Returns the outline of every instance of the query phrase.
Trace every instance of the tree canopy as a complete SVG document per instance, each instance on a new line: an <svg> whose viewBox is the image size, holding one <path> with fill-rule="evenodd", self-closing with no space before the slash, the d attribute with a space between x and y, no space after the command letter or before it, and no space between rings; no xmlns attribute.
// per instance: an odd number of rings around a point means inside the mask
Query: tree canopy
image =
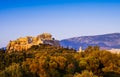
<svg viewBox="0 0 120 77"><path fill-rule="evenodd" d="M87 48L82 52L77 52L73 49L64 48L60 47L53 47L55 46L48 45L42 44L44 45L36 45L32 46L29 50L25 51L13 52L9 53L5 52L2 50L0 50L0 77L120 77L120 54L114 54L109 52L105 50L100 50L98 46L90 46Z"/></svg>

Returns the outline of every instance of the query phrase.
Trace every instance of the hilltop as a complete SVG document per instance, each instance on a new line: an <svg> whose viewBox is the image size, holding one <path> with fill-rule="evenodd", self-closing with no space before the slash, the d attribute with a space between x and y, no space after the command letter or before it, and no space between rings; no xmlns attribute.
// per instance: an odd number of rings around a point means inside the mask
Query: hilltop
<svg viewBox="0 0 120 77"><path fill-rule="evenodd" d="M25 51L32 47L33 45L46 44L57 46L59 46L59 41L58 41L53 38L52 39L52 35L48 33L45 33L38 35L35 37L31 36L21 37L15 40L10 41L6 48L8 52L17 51Z"/></svg>
<svg viewBox="0 0 120 77"><path fill-rule="evenodd" d="M114 33L101 35L87 36L83 36L70 38L61 40L62 41L55 40L50 33L42 33L44 34L40 34L35 37L31 36L21 37L15 40L10 41L6 48L6 50L10 52L13 51L20 51L29 49L31 46L35 45L44 44L48 44L56 46L60 46L60 45L64 47L74 48L74 49L78 50L80 46L81 47L83 48L81 49L85 49L89 46L100 46L101 49L120 49L120 33Z"/></svg>

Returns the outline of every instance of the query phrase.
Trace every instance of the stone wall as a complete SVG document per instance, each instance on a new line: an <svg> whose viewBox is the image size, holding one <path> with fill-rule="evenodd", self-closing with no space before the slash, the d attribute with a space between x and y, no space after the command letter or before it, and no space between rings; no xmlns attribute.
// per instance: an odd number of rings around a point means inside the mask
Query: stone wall
<svg viewBox="0 0 120 77"><path fill-rule="evenodd" d="M29 36L25 37L21 37L16 40L10 41L8 45L7 46L7 50L8 52L19 51L28 50L31 46L35 45L44 44L49 44L57 46L59 46L59 45L58 41L57 41L53 39L51 34L47 33L42 33L44 34L41 34L35 37Z"/></svg>

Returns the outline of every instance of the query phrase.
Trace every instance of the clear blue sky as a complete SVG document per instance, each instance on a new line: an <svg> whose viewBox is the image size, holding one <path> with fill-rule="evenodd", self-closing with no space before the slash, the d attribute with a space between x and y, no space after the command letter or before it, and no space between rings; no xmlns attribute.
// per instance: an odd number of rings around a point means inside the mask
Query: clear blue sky
<svg viewBox="0 0 120 77"><path fill-rule="evenodd" d="M104 34L109 33L120 32L120 0L0 0L0 43L0 47L6 46L9 41L9 40L13 40L19 37L23 37L28 35L35 36L39 34L44 32L48 32L52 34L53 36L54 37L59 40L66 38L75 37L77 36L92 35Z"/></svg>

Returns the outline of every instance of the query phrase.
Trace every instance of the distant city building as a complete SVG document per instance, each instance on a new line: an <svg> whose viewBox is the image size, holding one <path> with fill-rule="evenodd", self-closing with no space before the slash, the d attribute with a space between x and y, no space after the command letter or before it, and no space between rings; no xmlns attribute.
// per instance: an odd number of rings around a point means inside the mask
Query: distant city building
<svg viewBox="0 0 120 77"><path fill-rule="evenodd" d="M81 46L80 46L77 52L82 52L83 51Z"/></svg>
<svg viewBox="0 0 120 77"><path fill-rule="evenodd" d="M110 50L107 50L112 53L120 54L120 49L114 49L114 48Z"/></svg>

